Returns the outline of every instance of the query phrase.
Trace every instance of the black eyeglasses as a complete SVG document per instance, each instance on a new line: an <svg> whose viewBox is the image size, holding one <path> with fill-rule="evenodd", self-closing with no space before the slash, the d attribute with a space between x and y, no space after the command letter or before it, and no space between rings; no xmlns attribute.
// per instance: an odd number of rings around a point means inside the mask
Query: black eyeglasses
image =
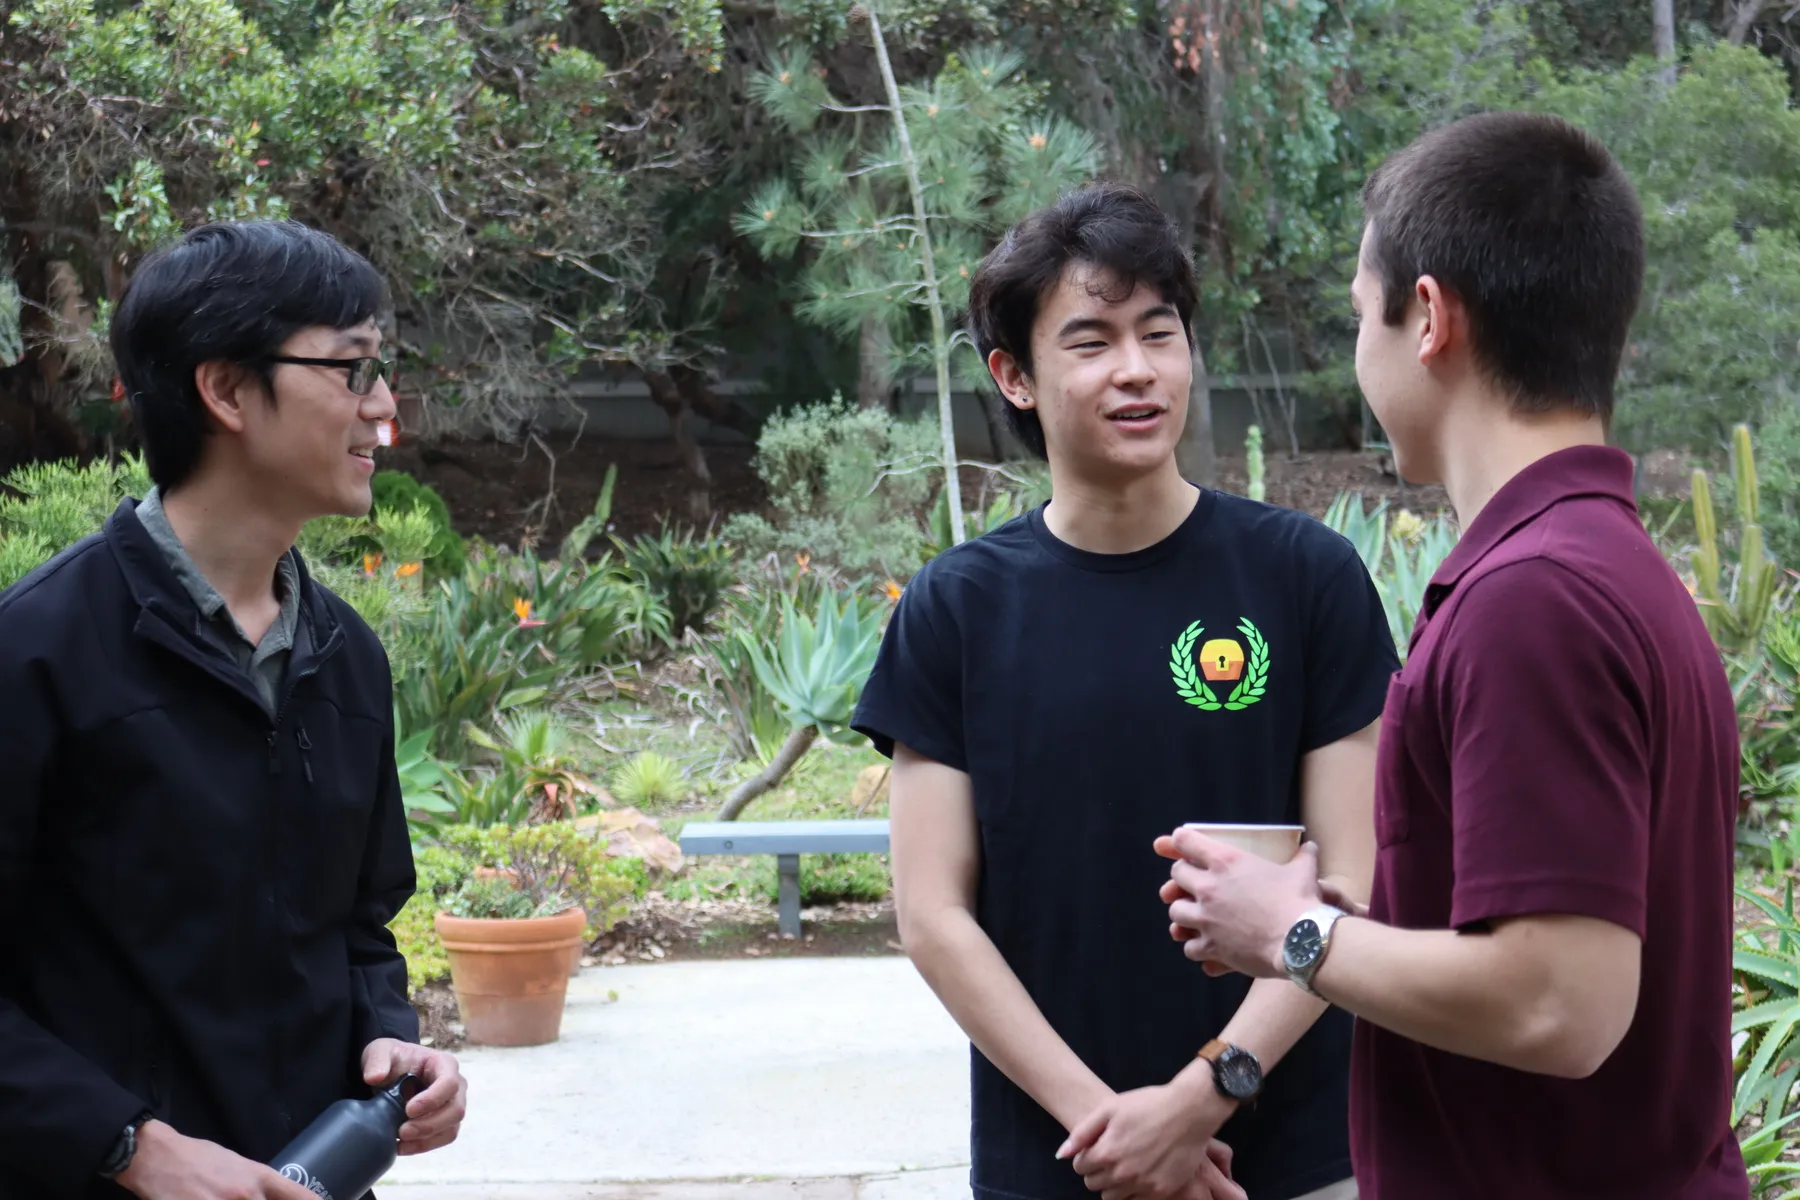
<svg viewBox="0 0 1800 1200"><path fill-rule="evenodd" d="M272 363L329 367L335 367L347 370L347 386L354 395L365 396L371 392L377 380L391 382L394 376L394 364L390 361L372 357L344 358L337 359L284 356L271 356L263 361Z"/></svg>

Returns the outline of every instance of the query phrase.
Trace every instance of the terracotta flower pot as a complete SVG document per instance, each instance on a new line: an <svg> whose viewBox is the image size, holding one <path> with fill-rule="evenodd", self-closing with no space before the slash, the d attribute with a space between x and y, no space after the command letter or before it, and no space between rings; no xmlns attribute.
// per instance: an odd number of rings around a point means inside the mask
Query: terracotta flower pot
<svg viewBox="0 0 1800 1200"><path fill-rule="evenodd" d="M470 1044L521 1046L552 1042L558 1039L570 971L571 948L579 947L588 917L579 907L553 916L527 919L468 919L437 913L434 925L450 959L453 987Z"/></svg>

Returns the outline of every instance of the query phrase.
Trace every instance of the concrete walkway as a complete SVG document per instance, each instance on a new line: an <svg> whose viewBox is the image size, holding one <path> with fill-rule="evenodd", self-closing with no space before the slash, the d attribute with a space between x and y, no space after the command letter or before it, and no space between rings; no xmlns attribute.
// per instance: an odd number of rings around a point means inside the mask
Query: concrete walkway
<svg viewBox="0 0 1800 1200"><path fill-rule="evenodd" d="M379 1190L381 1200L944 1200L967 1198L968 1052L966 1040L904 957L737 960L586 969L571 984L560 1041L547 1046L511 1049L468 1047L459 1055L470 1084L470 1110L460 1140L440 1152L401 1160Z"/></svg>

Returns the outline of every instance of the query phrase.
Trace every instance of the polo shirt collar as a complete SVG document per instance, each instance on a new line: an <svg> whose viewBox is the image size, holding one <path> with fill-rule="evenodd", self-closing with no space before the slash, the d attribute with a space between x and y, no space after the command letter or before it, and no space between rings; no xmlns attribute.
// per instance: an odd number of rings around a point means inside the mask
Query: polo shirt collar
<svg viewBox="0 0 1800 1200"><path fill-rule="evenodd" d="M1636 509L1633 460L1624 451L1608 446L1581 445L1558 451L1534 462L1505 483L1483 508L1435 573L1426 593L1424 612L1432 610L1474 566L1522 527L1559 502L1580 497L1606 497Z"/></svg>

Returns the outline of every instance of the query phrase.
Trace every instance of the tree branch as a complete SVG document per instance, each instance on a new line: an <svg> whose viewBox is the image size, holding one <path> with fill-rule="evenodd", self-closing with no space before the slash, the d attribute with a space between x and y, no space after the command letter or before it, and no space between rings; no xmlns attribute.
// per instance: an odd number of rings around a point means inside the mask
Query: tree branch
<svg viewBox="0 0 1800 1200"><path fill-rule="evenodd" d="M722 821L735 821L750 802L777 786L818 738L817 726L809 725L791 730L774 758L764 769L742 783L730 794L718 817Z"/></svg>

